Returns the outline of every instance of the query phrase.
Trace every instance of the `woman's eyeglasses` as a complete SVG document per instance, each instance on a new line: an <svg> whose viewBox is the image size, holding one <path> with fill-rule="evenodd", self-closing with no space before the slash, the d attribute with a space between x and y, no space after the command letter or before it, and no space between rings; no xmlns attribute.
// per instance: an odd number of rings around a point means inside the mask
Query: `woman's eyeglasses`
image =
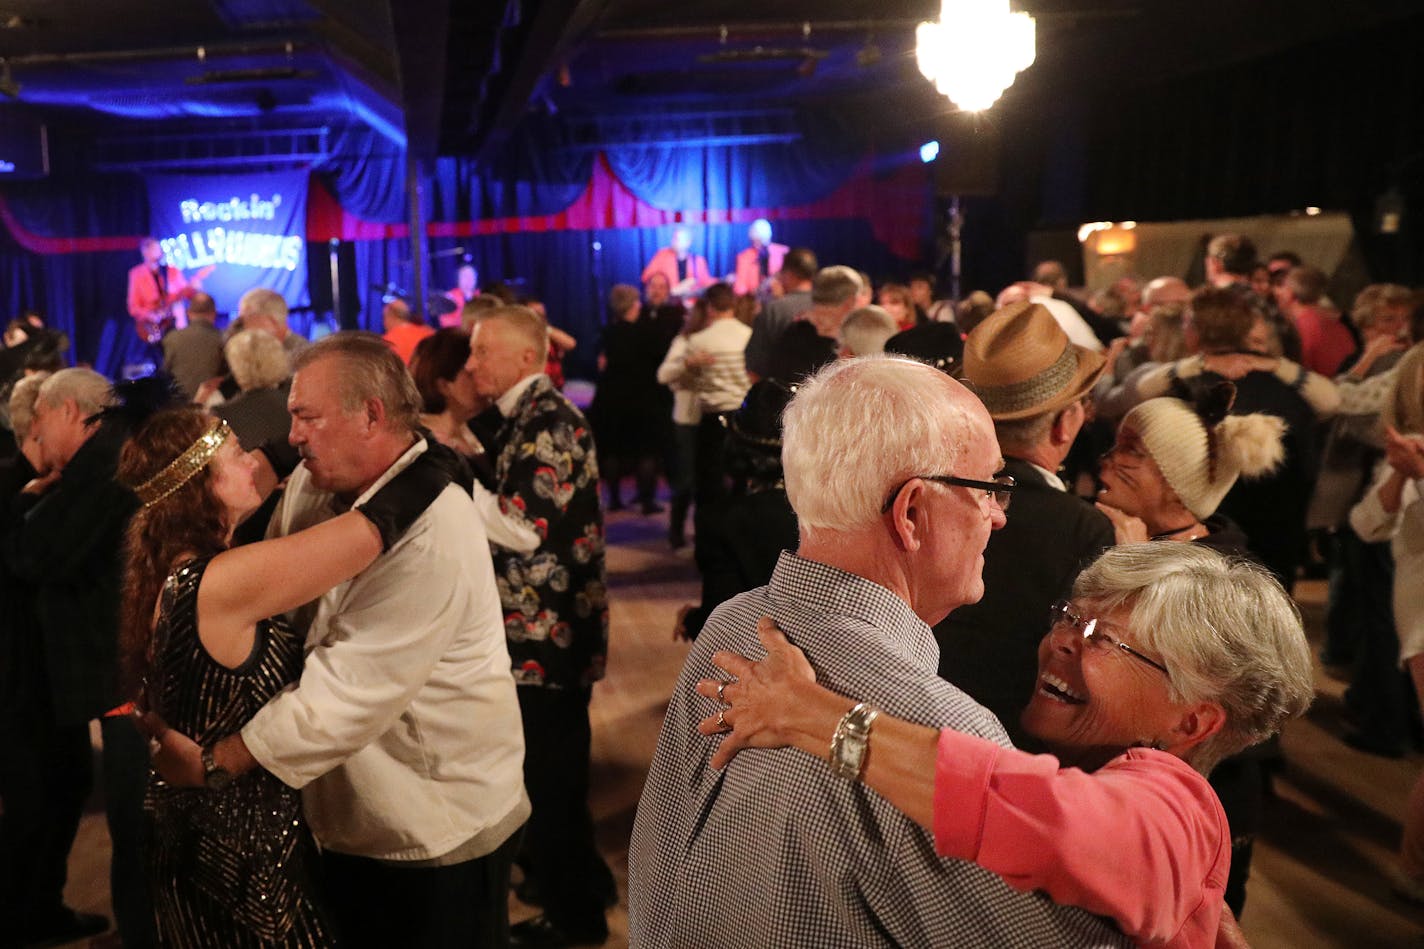
<svg viewBox="0 0 1424 949"><path fill-rule="evenodd" d="M1053 627L1068 626L1077 630L1085 640L1096 644L1120 650L1170 676L1170 672L1165 665L1148 657L1134 648L1108 634L1104 628L1106 624L1096 618L1080 616L1074 612L1070 603L1066 601L1057 601L1050 609L1050 618Z"/></svg>

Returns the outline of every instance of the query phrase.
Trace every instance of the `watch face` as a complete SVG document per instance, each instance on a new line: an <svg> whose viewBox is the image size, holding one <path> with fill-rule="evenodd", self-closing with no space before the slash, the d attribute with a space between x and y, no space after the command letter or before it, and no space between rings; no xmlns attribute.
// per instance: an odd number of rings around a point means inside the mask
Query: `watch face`
<svg viewBox="0 0 1424 949"><path fill-rule="evenodd" d="M221 791L233 781L233 775L216 765L213 754L212 749L208 748L202 751L201 758L204 770L204 784L209 790Z"/></svg>

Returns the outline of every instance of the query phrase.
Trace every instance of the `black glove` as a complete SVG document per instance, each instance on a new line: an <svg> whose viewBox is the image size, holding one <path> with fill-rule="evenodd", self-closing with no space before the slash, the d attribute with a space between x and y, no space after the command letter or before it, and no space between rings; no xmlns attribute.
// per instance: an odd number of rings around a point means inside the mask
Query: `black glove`
<svg viewBox="0 0 1424 949"><path fill-rule="evenodd" d="M440 453L428 449L375 493L368 501L354 508L370 520L377 529L381 537L383 551L389 550L453 480L448 462Z"/></svg>
<svg viewBox="0 0 1424 949"><path fill-rule="evenodd" d="M491 458L486 452L472 457L462 458L472 471L472 477L491 493L498 494L498 478Z"/></svg>
<svg viewBox="0 0 1424 949"><path fill-rule="evenodd" d="M427 457L450 473L450 480L464 490L467 495L471 495L475 475L472 471L470 462L464 456L437 440L433 433L421 426L417 431L427 441L427 450L422 457Z"/></svg>
<svg viewBox="0 0 1424 949"><path fill-rule="evenodd" d="M285 436L277 436L269 440L257 448L267 459L276 475L279 482L287 478L301 462L301 457L299 452L288 440Z"/></svg>

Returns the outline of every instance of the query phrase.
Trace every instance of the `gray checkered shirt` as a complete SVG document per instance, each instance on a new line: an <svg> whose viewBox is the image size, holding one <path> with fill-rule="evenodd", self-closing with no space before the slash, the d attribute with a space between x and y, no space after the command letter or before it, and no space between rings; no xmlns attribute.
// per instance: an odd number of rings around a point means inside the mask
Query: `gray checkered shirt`
<svg viewBox="0 0 1424 949"><path fill-rule="evenodd" d="M697 735L694 724L717 708L692 690L697 680L718 675L709 658L723 648L758 657L765 655L754 634L757 618L769 614L806 653L821 683L901 718L939 728L948 727L1009 745L1001 724L986 710L937 675L938 649L929 628L898 598L876 583L784 552L768 586L739 595L714 611L690 654L670 703L634 826L630 852L629 942L635 947L778 947L1117 946L1130 944L1110 924L1077 908L1058 906L1039 894L1021 894L975 864L936 857L931 835L862 785L834 777L825 761L792 749L744 751L721 773L708 764L721 738Z"/></svg>

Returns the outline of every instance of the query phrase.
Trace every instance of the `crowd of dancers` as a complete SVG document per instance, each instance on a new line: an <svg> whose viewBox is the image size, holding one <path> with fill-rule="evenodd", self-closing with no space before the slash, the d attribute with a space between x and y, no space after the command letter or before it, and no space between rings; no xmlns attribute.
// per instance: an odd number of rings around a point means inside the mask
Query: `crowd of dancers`
<svg viewBox="0 0 1424 949"><path fill-rule="evenodd" d="M290 329L280 295L253 288L224 329L200 282L182 287L187 326L168 330L155 307L138 307L162 350L163 375L120 385L66 361L67 341L32 313L10 322L0 355L9 431L0 479L0 579L11 619L0 686L0 944L33 945L103 933L109 922L64 906L65 863L91 786L90 721L99 720L116 926L123 945L567 946L603 943L618 887L595 843L589 806L590 698L607 665L604 512L666 517L669 552L691 545L703 588L671 632L695 643L671 700L630 843L629 920L634 945L1214 944L1240 936L1254 839L1280 750L1273 736L1311 702L1311 664L1291 589L1304 570L1330 577L1325 662L1349 668L1352 746L1398 757L1417 736L1416 683L1424 684L1424 613L1417 578L1424 440L1424 327L1413 291L1379 283L1337 302L1324 273L1285 251L1262 263L1248 238L1219 234L1207 249L1205 284L1125 278L1085 300L1052 260L1001 292L940 300L928 274L889 282L775 242L759 220L728 281L715 281L681 229L634 283L612 288L587 412L563 395L562 355L578 344L542 311L463 270L437 327L397 299L385 303L383 335L343 331L311 344ZM1424 902L1424 785L1413 794L1393 887ZM542 913L511 928L506 907L513 891Z"/></svg>

